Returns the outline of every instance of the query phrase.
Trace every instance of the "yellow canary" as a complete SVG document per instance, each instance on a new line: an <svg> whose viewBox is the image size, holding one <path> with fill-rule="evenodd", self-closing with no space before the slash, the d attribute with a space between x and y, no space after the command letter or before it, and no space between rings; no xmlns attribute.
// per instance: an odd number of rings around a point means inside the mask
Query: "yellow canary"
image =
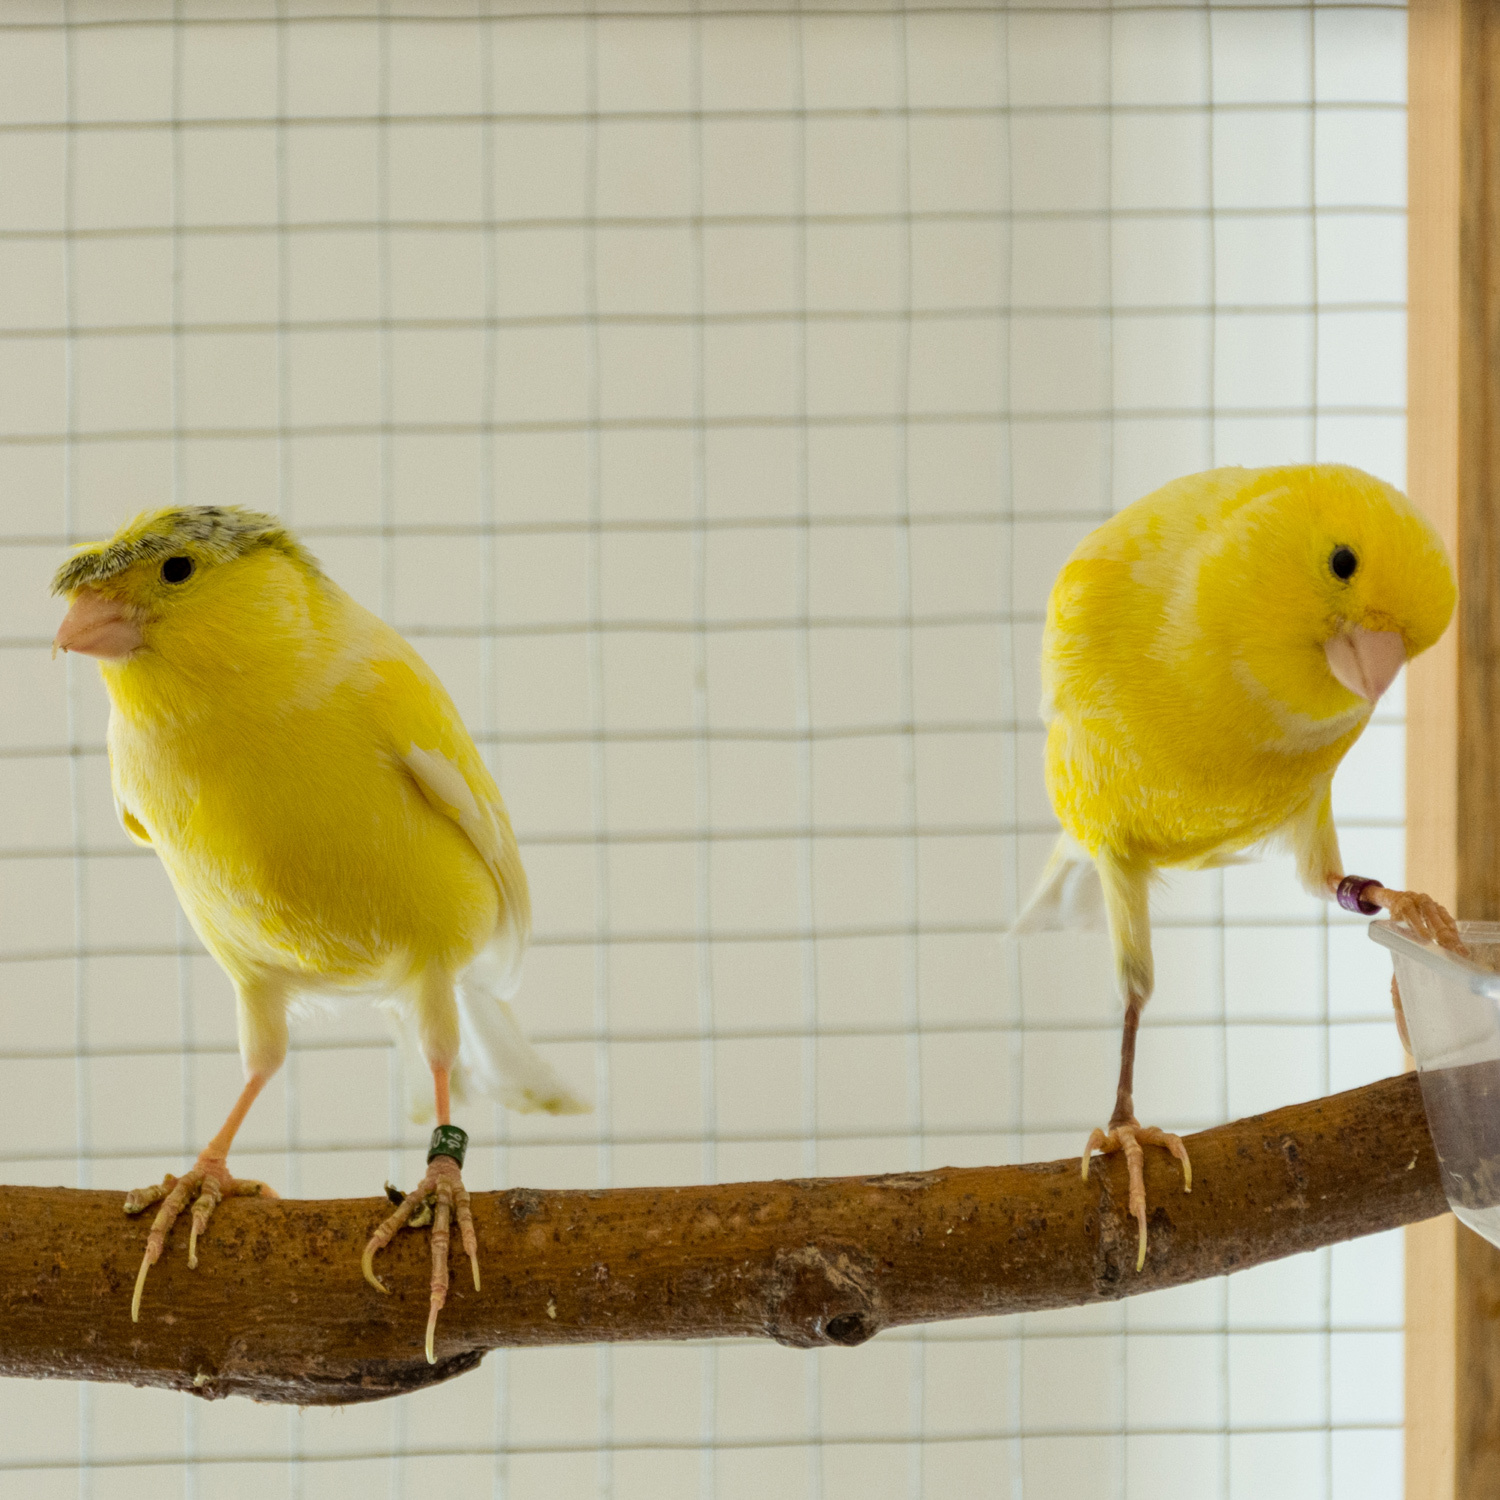
<svg viewBox="0 0 1500 1500"><path fill-rule="evenodd" d="M131 1314L175 1218L196 1193L188 1260L196 1266L196 1239L222 1195L271 1191L227 1172L227 1150L252 1101L284 1061L293 1000L335 991L374 991L408 1051L430 1068L438 1126L425 1179L373 1236L365 1255L365 1274L377 1286L371 1258L422 1203L436 1201L427 1355L446 1293L449 1221L455 1212L478 1288L477 1244L460 1171L467 1137L450 1124L450 1095L476 1089L518 1109L570 1112L585 1108L527 1043L503 998L514 990L531 920L527 884L502 798L452 702L429 667L395 631L348 596L276 519L233 507L184 507L139 516L108 542L83 547L61 568L53 585L70 603L54 644L98 657L111 704L108 743L116 810L129 836L156 849L193 927L234 984L246 1085L226 1122L188 1173L129 1196L128 1213L163 1198L142 1261Z"/></svg>
<svg viewBox="0 0 1500 1500"><path fill-rule="evenodd" d="M1131 1098L1136 1029L1153 984L1148 895L1156 870L1222 864L1253 845L1274 840L1294 852L1301 881L1312 892L1362 912L1381 908L1439 942L1458 939L1449 915L1427 897L1344 875L1331 810L1331 777L1403 664L1440 638L1457 599L1452 569L1439 535L1396 489L1351 467L1312 465L1262 469L1224 468L1179 479L1129 506L1086 537L1062 569L1049 598L1042 654L1047 786L1063 832L1034 896L1016 924L1017 932L1087 920L1103 907L1126 1009L1119 1086L1109 1131L1094 1130L1082 1158L1085 1178L1093 1149L1125 1152L1142 1265L1147 1243L1141 1144L1163 1145L1179 1159L1190 1191L1190 1165L1179 1137L1137 1123Z"/></svg>

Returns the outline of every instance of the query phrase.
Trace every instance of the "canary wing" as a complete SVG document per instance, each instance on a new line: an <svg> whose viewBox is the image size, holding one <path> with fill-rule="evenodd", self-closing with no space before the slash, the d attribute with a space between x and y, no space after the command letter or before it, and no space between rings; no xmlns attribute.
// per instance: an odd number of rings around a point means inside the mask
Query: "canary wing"
<svg viewBox="0 0 1500 1500"><path fill-rule="evenodd" d="M401 655L371 663L380 685L374 706L380 729L392 752L434 810L454 822L467 837L491 873L501 897L500 925L493 948L503 967L502 994L512 993L518 981L521 960L530 930L529 895L513 832L499 792L442 684L416 654L405 647Z"/></svg>
<svg viewBox="0 0 1500 1500"><path fill-rule="evenodd" d="M494 800L484 797L484 787L476 788L454 760L437 748L427 748L413 741L402 754L402 762L413 777L430 806L456 823L469 839L489 869L506 902L507 914L514 904L514 874L518 864L514 841L497 794Z"/></svg>
<svg viewBox="0 0 1500 1500"><path fill-rule="evenodd" d="M462 1044L451 1081L459 1100L478 1093L521 1112L581 1113L593 1107L572 1092L550 1064L528 1043L506 998L518 987L521 961L530 928L529 895L513 832L500 793L443 687L414 653L375 666L381 679L384 727L397 757L431 807L461 828L492 874L502 899L500 926L492 943L458 976L456 988ZM421 1118L428 1107L425 1094L412 1095L413 1118ZM421 1068L409 1068L411 1077L420 1076Z"/></svg>
<svg viewBox="0 0 1500 1500"><path fill-rule="evenodd" d="M152 844L150 834L117 795L114 800L117 816L125 832L136 843L149 848Z"/></svg>
<svg viewBox="0 0 1500 1500"><path fill-rule="evenodd" d="M127 834L135 843L149 847L153 844L149 832L131 811L123 799L114 770L113 754L110 752L111 786L113 803L118 819Z"/></svg>

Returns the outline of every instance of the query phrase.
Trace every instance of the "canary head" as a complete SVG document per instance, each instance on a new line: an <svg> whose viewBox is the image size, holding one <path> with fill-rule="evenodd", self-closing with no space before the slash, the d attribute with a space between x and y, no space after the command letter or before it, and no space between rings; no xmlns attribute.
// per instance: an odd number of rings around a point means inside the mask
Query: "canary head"
<svg viewBox="0 0 1500 1500"><path fill-rule="evenodd" d="M288 561L317 573L317 564L274 518L239 507L174 507L138 516L107 542L81 546L55 575L52 592L67 596L70 606L54 640L54 649L84 653L116 665L130 660L143 648L170 657L176 648L214 634L212 622L242 617L248 599L267 593L252 576L274 560Z"/></svg>
<svg viewBox="0 0 1500 1500"><path fill-rule="evenodd" d="M1356 469L1330 464L1260 471L1206 553L1197 576L1196 607L1199 619L1228 652L1242 685L1259 689L1291 718L1325 724L1366 717L1406 661L1434 643L1446 628L1457 600L1454 574L1440 536L1398 490Z"/></svg>

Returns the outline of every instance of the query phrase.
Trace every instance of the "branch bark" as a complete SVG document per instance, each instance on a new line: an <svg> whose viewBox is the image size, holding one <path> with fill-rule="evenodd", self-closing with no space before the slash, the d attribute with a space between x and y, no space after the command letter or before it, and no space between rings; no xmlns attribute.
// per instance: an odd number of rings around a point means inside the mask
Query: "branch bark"
<svg viewBox="0 0 1500 1500"><path fill-rule="evenodd" d="M1164 1152L1147 1152L1151 1247L1143 1272L1133 1271L1136 1240L1120 1157L1100 1161L1084 1184L1076 1157L1048 1164L698 1187L474 1194L484 1288L477 1294L455 1246L453 1290L438 1327L438 1364L422 1356L430 1262L427 1232L404 1232L381 1259L389 1297L362 1280L358 1261L367 1235L388 1209L385 1199L317 1201L229 1199L218 1210L189 1271L185 1214L148 1281L139 1325L130 1323L130 1296L150 1217L124 1218L121 1193L0 1187L0 1375L117 1381L304 1405L376 1400L446 1379L474 1366L491 1347L582 1342L762 1335L792 1346L857 1345L886 1327L1111 1300L1202 1279L1437 1215L1446 1207L1415 1076L1407 1075L1190 1136L1194 1189L1188 1196Z"/></svg>

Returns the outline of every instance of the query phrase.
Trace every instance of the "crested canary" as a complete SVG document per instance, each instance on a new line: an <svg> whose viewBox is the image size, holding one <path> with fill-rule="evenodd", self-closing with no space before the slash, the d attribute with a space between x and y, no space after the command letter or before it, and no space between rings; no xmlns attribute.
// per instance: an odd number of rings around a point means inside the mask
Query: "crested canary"
<svg viewBox="0 0 1500 1500"><path fill-rule="evenodd" d="M525 1040L503 997L513 992L531 921L527 883L501 796L448 695L424 661L392 628L350 598L276 519L234 507L180 507L138 516L108 541L79 548L58 572L53 586L69 603L54 645L97 657L111 705L107 738L116 811L130 837L156 850L193 927L234 984L246 1084L223 1125L188 1172L128 1196L127 1213L161 1200L143 1255L131 1311L137 1319L146 1278L182 1208L193 1198L188 1264L196 1265L196 1241L223 1195L271 1192L229 1173L226 1158L237 1129L287 1053L289 1004L335 991L373 991L418 1072L429 1070L437 1123L425 1178L373 1234L364 1254L364 1274L383 1291L372 1257L419 1208L433 1204L432 1275L425 1353L433 1361L436 1320L447 1295L449 1226L455 1215L478 1289L477 1241L461 1171L466 1135L450 1123L450 1099L475 1090L522 1110L570 1112L586 1108Z"/></svg>
<svg viewBox="0 0 1500 1500"><path fill-rule="evenodd" d="M1130 505L1085 537L1061 570L1049 597L1042 649L1047 789L1063 830L1039 885L1016 925L1017 932L1105 917L1125 1012L1116 1103L1107 1130L1093 1130L1082 1157L1085 1178L1093 1151L1125 1153L1142 1266L1148 1241L1142 1145L1164 1146L1181 1162L1185 1189L1191 1190L1191 1165L1180 1137L1138 1123L1133 1110L1133 1069L1138 1023L1153 986L1148 892L1155 871L1226 863L1251 846L1273 841L1290 849L1307 890L1368 914L1382 908L1426 938L1455 946L1458 932L1447 913L1427 896L1344 875L1331 808L1332 775L1403 664L1439 639L1454 609L1457 586L1439 535L1396 489L1351 467L1313 465L1261 469L1223 468L1179 479Z"/></svg>

